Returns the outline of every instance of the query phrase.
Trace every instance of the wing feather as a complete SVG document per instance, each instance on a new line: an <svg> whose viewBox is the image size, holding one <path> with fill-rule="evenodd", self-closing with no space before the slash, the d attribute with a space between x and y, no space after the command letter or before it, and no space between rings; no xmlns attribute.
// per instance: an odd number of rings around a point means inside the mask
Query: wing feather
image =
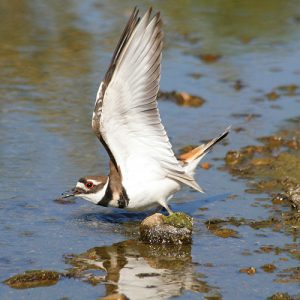
<svg viewBox="0 0 300 300"><path fill-rule="evenodd" d="M175 157L167 135L161 121L156 99L159 88L163 32L161 28L162 24L159 12L151 19L151 9L140 19L135 8L127 24L112 58L111 64L99 88L96 99L92 122L92 126L96 134L106 149L116 167L119 171L124 182L131 182L145 178L157 180L168 177L186 184L197 190L202 191L192 177L185 173L184 169ZM149 168L137 167L133 160L148 164Z"/></svg>

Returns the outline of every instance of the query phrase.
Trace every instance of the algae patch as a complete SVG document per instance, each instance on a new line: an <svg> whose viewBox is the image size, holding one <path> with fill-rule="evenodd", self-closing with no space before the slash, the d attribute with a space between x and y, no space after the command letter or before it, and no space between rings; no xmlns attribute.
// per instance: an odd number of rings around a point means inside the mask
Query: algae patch
<svg viewBox="0 0 300 300"><path fill-rule="evenodd" d="M191 217L184 213L180 212L176 212L169 216L163 216L164 223L167 224L168 224L177 228L186 228L190 230L192 230L193 221L192 217Z"/></svg>
<svg viewBox="0 0 300 300"><path fill-rule="evenodd" d="M24 274L19 274L12 277L4 281L4 283L10 286L11 288L20 289L32 288L49 286L54 285L57 283L60 278L60 273L54 271L44 270L31 270L23 273Z"/></svg>

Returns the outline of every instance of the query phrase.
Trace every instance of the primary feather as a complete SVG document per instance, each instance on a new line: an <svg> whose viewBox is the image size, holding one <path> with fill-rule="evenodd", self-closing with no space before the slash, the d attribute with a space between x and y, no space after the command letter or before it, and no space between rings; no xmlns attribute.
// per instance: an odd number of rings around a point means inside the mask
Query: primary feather
<svg viewBox="0 0 300 300"><path fill-rule="evenodd" d="M138 16L138 10L135 9L132 14L122 35L114 54L109 68L99 88L96 99L92 122L93 129L110 156L111 160L120 174L124 186L141 183L141 179L151 181L167 178L186 184L198 191L203 191L192 177L186 172L175 156L165 130L161 122L156 100L159 87L161 64L162 41L163 37L161 26L161 19L159 13L151 19L151 8L140 20Z"/></svg>

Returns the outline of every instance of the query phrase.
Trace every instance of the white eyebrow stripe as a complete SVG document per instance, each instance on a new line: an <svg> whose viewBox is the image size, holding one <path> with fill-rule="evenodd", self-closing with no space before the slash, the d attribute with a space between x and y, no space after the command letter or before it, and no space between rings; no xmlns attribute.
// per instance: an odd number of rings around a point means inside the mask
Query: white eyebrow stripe
<svg viewBox="0 0 300 300"><path fill-rule="evenodd" d="M87 191L87 190L84 184L80 182L77 182L76 187L84 190Z"/></svg>
<svg viewBox="0 0 300 300"><path fill-rule="evenodd" d="M89 179L86 180L90 182L91 182L95 185L97 185L103 182L95 180Z"/></svg>

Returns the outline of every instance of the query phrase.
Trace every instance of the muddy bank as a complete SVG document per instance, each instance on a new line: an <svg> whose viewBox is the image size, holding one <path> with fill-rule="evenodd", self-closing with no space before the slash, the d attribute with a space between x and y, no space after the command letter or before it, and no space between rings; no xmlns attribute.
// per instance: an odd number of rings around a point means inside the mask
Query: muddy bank
<svg viewBox="0 0 300 300"><path fill-rule="evenodd" d="M282 210L283 215L275 214L272 219L262 222L268 225L273 225L283 220L284 224L292 230L297 229L299 232L300 222L300 215L299 217L300 206L300 118L296 118L288 122L290 127L279 131L274 135L263 137L257 139L259 143L256 145L250 145L237 150L230 151L226 154L225 161L225 170L229 171L233 176L247 180L248 187L245 191L252 194L267 194L270 200L269 205L281 205L282 208L290 206L291 210Z"/></svg>

